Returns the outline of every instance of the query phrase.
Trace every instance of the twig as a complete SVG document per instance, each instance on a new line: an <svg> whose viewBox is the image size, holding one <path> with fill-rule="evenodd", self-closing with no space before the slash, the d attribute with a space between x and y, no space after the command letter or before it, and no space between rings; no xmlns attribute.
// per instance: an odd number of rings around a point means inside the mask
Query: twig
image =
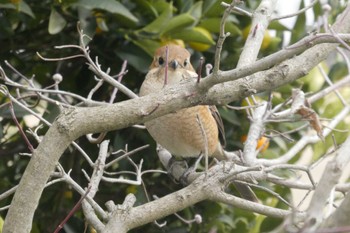
<svg viewBox="0 0 350 233"><path fill-rule="evenodd" d="M314 6L318 1L319 0L314 0L309 6L305 7L302 9L294 13L286 15L273 18L272 20L277 20L293 17L303 13Z"/></svg>
<svg viewBox="0 0 350 233"><path fill-rule="evenodd" d="M163 84L164 88L167 84L168 82L168 63L169 53L169 49L167 45L165 51L166 52L165 61L165 65L164 80L164 86Z"/></svg>
<svg viewBox="0 0 350 233"><path fill-rule="evenodd" d="M80 207L82 201L83 201L90 191L91 187L88 187L85 193L79 200L73 208L66 217L59 225L54 232L55 233L57 233L62 229L64 225L69 219Z"/></svg>
<svg viewBox="0 0 350 233"><path fill-rule="evenodd" d="M216 45L215 58L213 70L213 74L215 75L219 72L221 59L221 53L223 44L225 40L230 34L229 32L227 33L225 33L225 26L227 19L235 5L235 0L233 0L229 6L228 6L224 4L223 6L227 7L226 8L222 17L220 24L220 31L218 40Z"/></svg>

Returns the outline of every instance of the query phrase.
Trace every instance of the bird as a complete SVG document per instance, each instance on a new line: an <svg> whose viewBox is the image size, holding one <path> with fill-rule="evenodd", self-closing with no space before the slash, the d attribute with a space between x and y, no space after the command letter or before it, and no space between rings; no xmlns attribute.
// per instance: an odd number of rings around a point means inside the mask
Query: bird
<svg viewBox="0 0 350 233"><path fill-rule="evenodd" d="M200 105L182 109L151 120L144 123L147 130L156 142L171 153L176 158L197 158L206 153L208 157L213 157L222 160L227 159L224 150L225 142L223 122L216 107L208 105ZM176 45L169 44L159 48L155 52L155 54L149 70L140 88L139 95L143 96L161 91L164 87L178 84L182 82L197 81L198 76L190 62L190 52L184 48ZM251 201L258 202L257 198L249 186L237 182L233 182L237 190L243 198Z"/></svg>
<svg viewBox="0 0 350 233"><path fill-rule="evenodd" d="M223 147L225 143L224 136L223 122L215 106L201 105L179 110L173 113L168 114L149 121L145 123L146 128L155 141L177 158L185 158L198 157L207 151L208 156L217 158L221 160L225 158ZM185 48L175 45L169 44L156 50L153 61L144 81L141 85L139 95L143 96L161 91L167 85L175 85L187 81L191 81L196 82L198 76L190 62L190 58L191 54ZM167 80L165 81L166 71L167 73Z"/></svg>

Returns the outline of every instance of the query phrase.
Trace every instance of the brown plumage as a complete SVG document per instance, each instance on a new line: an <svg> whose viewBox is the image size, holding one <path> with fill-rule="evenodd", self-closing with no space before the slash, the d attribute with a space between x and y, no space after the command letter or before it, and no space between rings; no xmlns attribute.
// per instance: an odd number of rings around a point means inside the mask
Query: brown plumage
<svg viewBox="0 0 350 233"><path fill-rule="evenodd" d="M208 150L208 155L221 159L225 159L225 157L222 145L224 143L224 132L221 118L215 106L202 105L183 109L178 111L152 120L145 123L146 128L154 139L158 143L170 152L173 156L186 158L187 157L198 157L205 152L206 146ZM140 89L140 96L158 92L164 88L165 81L166 59L168 62L167 80L166 85L174 85L179 83L184 80L191 80L196 81L197 76L190 62L190 53L185 49L181 47L173 45L168 45L168 59L165 46L158 49L155 53L154 59L143 83ZM257 198L249 186L234 182L237 189L245 199L257 202ZM205 136L198 121L199 118L204 129ZM205 137L207 138L207 145L205 145ZM219 139L219 135L222 140L221 144Z"/></svg>
<svg viewBox="0 0 350 233"><path fill-rule="evenodd" d="M146 128L154 139L176 157L197 157L205 151L205 137L207 138L207 142L208 155L223 159L224 157L222 146L219 140L219 133L223 132L222 122L215 106L207 106L201 105L180 110L174 113L168 114L145 123ZM168 69L167 73L168 79L166 85L174 85L179 83L184 80L192 79L195 83L197 76L190 62L190 53L185 49L181 47L173 45L168 45L168 59L166 57L166 46L159 48L155 53L154 59L143 83L140 90L140 96L142 96L160 91L164 87L165 81L165 74L166 66L165 61L168 61ZM206 137L202 132L197 116L198 116L202 124Z"/></svg>

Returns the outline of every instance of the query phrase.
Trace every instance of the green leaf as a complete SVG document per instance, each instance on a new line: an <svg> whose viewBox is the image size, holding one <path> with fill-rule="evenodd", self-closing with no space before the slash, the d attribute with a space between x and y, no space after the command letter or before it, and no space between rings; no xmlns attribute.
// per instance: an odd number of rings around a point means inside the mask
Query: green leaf
<svg viewBox="0 0 350 233"><path fill-rule="evenodd" d="M143 39L141 40L131 40L133 43L139 47L149 55L152 57L153 57L154 52L159 46L160 48L160 43L153 40L147 39Z"/></svg>
<svg viewBox="0 0 350 233"><path fill-rule="evenodd" d="M185 41L197 42L202 43L213 45L215 44L214 40L206 34L201 31L202 30L197 30L196 28L192 28L190 29L186 29L180 30L176 32L169 34L171 38L184 40Z"/></svg>
<svg viewBox="0 0 350 233"><path fill-rule="evenodd" d="M213 17L215 18L211 18L203 19L199 25L198 26L206 29L211 32L215 33L219 33L220 32L220 28L221 18L217 17ZM241 35L241 31L234 23L230 22L226 22L225 26L225 30L226 32L230 32L231 36L234 36Z"/></svg>
<svg viewBox="0 0 350 233"><path fill-rule="evenodd" d="M91 19L93 16L92 11L87 9L83 7L77 7L78 12L78 16L80 24L80 27L83 31L88 37L84 37L83 40L83 41L85 45L89 44L91 40L90 38L93 38L96 32L97 22L96 20L91 20Z"/></svg>
<svg viewBox="0 0 350 233"><path fill-rule="evenodd" d="M202 7L203 3L204 2L200 1L196 3L189 9L188 13L197 20L195 21L198 22L202 15Z"/></svg>
<svg viewBox="0 0 350 233"><path fill-rule="evenodd" d="M123 5L119 2L114 0L98 0L100 1L92 0L80 0L75 3L72 4L72 6L80 6L90 10L97 9L105 10L106 11L111 13L120 15L126 18L134 23L138 23L138 19Z"/></svg>
<svg viewBox="0 0 350 233"><path fill-rule="evenodd" d="M19 6L19 11L24 13L32 17L33 18L35 18L35 16L30 7L25 1L20 1Z"/></svg>
<svg viewBox="0 0 350 233"><path fill-rule="evenodd" d="M66 25L67 23L65 19L53 8L52 7L49 21L48 32L53 35L53 34L57 34L57 33L61 32Z"/></svg>
<svg viewBox="0 0 350 233"><path fill-rule="evenodd" d="M137 4L137 9L138 9L145 14L145 13L149 12L150 13L155 17L158 17L159 15L156 9L150 2L142 0L135 0L134 3Z"/></svg>
<svg viewBox="0 0 350 233"><path fill-rule="evenodd" d="M150 33L154 33L156 34L160 32L166 26L168 21L170 20L172 16L173 7L170 3L167 8L161 13L161 15L152 22L140 30Z"/></svg>
<svg viewBox="0 0 350 233"><path fill-rule="evenodd" d="M221 2L229 2L227 1L217 0L213 2L210 2L207 7L205 2L204 6L205 4L205 13L202 13L207 17L218 17L222 16L223 12L225 11L225 7L221 6Z"/></svg>
<svg viewBox="0 0 350 233"><path fill-rule="evenodd" d="M172 5L172 2L168 2L165 0L153 0L155 1L150 1L151 5L155 8L157 12L163 12L167 7L168 9L169 5ZM143 1L145 0L141 0Z"/></svg>
<svg viewBox="0 0 350 233"><path fill-rule="evenodd" d="M166 28L160 33L165 34L169 34L172 30L183 28L192 24L195 22L195 18L187 13L186 13L173 17L169 22L168 20Z"/></svg>
<svg viewBox="0 0 350 233"><path fill-rule="evenodd" d="M139 49L139 47L131 43L119 48L115 52L118 57L122 60L127 60L129 64L135 68L140 72L145 73L147 72L152 61L152 58L145 52ZM120 144L120 140L116 140L119 142Z"/></svg>
<svg viewBox="0 0 350 233"><path fill-rule="evenodd" d="M18 5L16 4L8 3L4 4L0 4L0 9L3 8L18 10L18 11L26 14L32 17L33 18L35 18L35 16L28 4L24 1L20 1Z"/></svg>
<svg viewBox="0 0 350 233"><path fill-rule="evenodd" d="M303 14L299 14L299 17L298 15L297 20L293 28L291 39L291 43L293 43L297 41L303 36L305 35L305 29L306 17L305 13L301 13ZM300 9L304 8L304 1L301 1L301 4Z"/></svg>
<svg viewBox="0 0 350 233"><path fill-rule="evenodd" d="M218 0L204 0L202 14L205 15L206 15L206 14L217 1Z"/></svg>
<svg viewBox="0 0 350 233"><path fill-rule="evenodd" d="M273 21L269 24L268 29L271 29L281 31L290 31L290 29L289 29L285 26L279 22L277 21Z"/></svg>

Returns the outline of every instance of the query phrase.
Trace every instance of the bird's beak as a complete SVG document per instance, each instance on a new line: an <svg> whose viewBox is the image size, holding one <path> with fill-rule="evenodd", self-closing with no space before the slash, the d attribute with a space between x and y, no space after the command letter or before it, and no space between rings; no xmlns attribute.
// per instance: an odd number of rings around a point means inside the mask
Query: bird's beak
<svg viewBox="0 0 350 233"><path fill-rule="evenodd" d="M174 60L170 62L169 65L173 70L177 70L175 69L177 68L179 64L177 60Z"/></svg>

